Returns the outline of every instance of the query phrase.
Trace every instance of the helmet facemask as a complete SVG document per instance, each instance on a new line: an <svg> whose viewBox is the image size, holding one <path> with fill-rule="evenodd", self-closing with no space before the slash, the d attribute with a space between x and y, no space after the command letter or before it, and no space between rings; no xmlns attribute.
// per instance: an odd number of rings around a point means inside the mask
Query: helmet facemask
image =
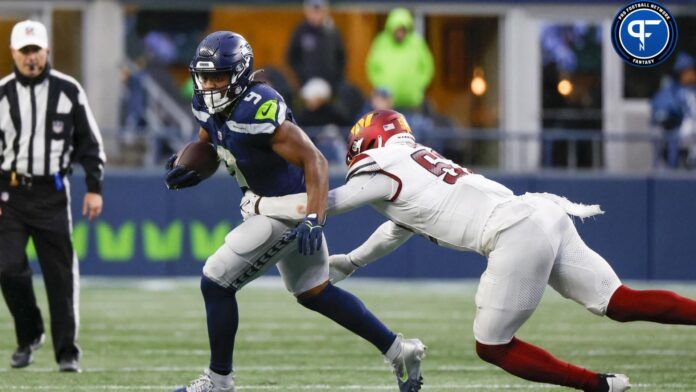
<svg viewBox="0 0 696 392"><path fill-rule="evenodd" d="M227 108L243 93L247 86L249 79L244 77L246 73L250 72L251 57L246 55L242 61L237 62L233 70L206 69L208 64L213 65L209 62L199 61L195 68L191 72L194 84L194 93L203 99L209 113L213 114L221 112ZM225 74L229 78L227 84L221 87L213 89L204 89L203 82L206 77L218 76L220 74Z"/></svg>

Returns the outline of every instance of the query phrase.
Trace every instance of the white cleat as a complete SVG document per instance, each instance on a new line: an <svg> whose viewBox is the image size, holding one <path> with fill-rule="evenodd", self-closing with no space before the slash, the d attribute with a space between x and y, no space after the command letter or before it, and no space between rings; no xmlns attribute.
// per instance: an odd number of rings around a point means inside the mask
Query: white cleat
<svg viewBox="0 0 696 392"><path fill-rule="evenodd" d="M626 375L622 374L601 374L600 376L606 383L608 387L608 392L623 392L629 390L631 387L629 379Z"/></svg>
<svg viewBox="0 0 696 392"><path fill-rule="evenodd" d="M172 392L236 392L234 381L232 374L225 376L217 374L206 368L202 374L188 386L186 387L176 389Z"/></svg>
<svg viewBox="0 0 696 392"><path fill-rule="evenodd" d="M395 342L386 355L394 370L397 380L400 392L415 392L420 391L423 383L423 378L421 374L420 367L422 361L425 355L427 348L419 339L404 339L400 333ZM392 361L388 358L394 358Z"/></svg>

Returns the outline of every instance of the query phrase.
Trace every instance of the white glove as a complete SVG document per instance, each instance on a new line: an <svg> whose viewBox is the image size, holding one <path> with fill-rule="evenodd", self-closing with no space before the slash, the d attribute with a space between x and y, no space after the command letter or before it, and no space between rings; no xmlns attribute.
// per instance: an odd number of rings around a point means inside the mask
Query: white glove
<svg viewBox="0 0 696 392"><path fill-rule="evenodd" d="M257 215L256 209L256 205L258 201L259 201L261 197L257 195L250 190L247 190L244 195L240 202L240 210L243 220L245 221L252 216Z"/></svg>
<svg viewBox="0 0 696 392"><path fill-rule="evenodd" d="M345 254L336 254L329 257L329 278L331 283L334 284L349 277L353 272L360 267L351 262L349 256Z"/></svg>

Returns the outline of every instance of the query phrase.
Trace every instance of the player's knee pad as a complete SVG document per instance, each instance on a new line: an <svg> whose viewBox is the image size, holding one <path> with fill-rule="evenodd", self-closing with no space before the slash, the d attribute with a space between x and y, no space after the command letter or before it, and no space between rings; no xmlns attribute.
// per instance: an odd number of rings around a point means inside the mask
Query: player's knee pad
<svg viewBox="0 0 696 392"><path fill-rule="evenodd" d="M279 221L262 216L255 216L248 219L230 232L225 238L224 244L212 255L208 258L203 269L203 274L210 279L224 287L231 287L237 290L263 272L277 261L282 255L290 241L284 233L287 229L286 225Z"/></svg>

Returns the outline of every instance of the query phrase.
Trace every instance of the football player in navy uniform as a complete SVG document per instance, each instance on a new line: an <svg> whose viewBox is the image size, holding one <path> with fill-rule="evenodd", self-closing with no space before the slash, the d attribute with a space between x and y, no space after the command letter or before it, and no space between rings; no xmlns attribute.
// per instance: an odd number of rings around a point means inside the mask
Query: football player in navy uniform
<svg viewBox="0 0 696 392"><path fill-rule="evenodd" d="M322 314L373 344L392 364L401 391L419 391L421 386L420 363L425 351L424 345L417 339L406 339L394 333L375 317L357 297L329 283L328 252L323 236L328 187L328 172L326 160L294 121L292 113L280 95L268 85L253 81L253 53L250 45L241 35L226 31L209 34L200 44L189 67L195 87L192 103L193 114L200 124L199 139L214 145L219 156L241 187L263 196L280 196L306 191L308 196L307 215L299 225L288 221L260 216L250 217L228 234L223 245L206 260L201 281L201 289L205 302L211 358L208 369L190 385L176 391L235 391L231 360L239 319L235 293L276 263L287 289L294 294L301 305ZM166 182L169 189L180 189L198 184L202 180L197 173L182 166L174 166L174 157L168 161ZM286 246L296 238L298 247Z"/></svg>

